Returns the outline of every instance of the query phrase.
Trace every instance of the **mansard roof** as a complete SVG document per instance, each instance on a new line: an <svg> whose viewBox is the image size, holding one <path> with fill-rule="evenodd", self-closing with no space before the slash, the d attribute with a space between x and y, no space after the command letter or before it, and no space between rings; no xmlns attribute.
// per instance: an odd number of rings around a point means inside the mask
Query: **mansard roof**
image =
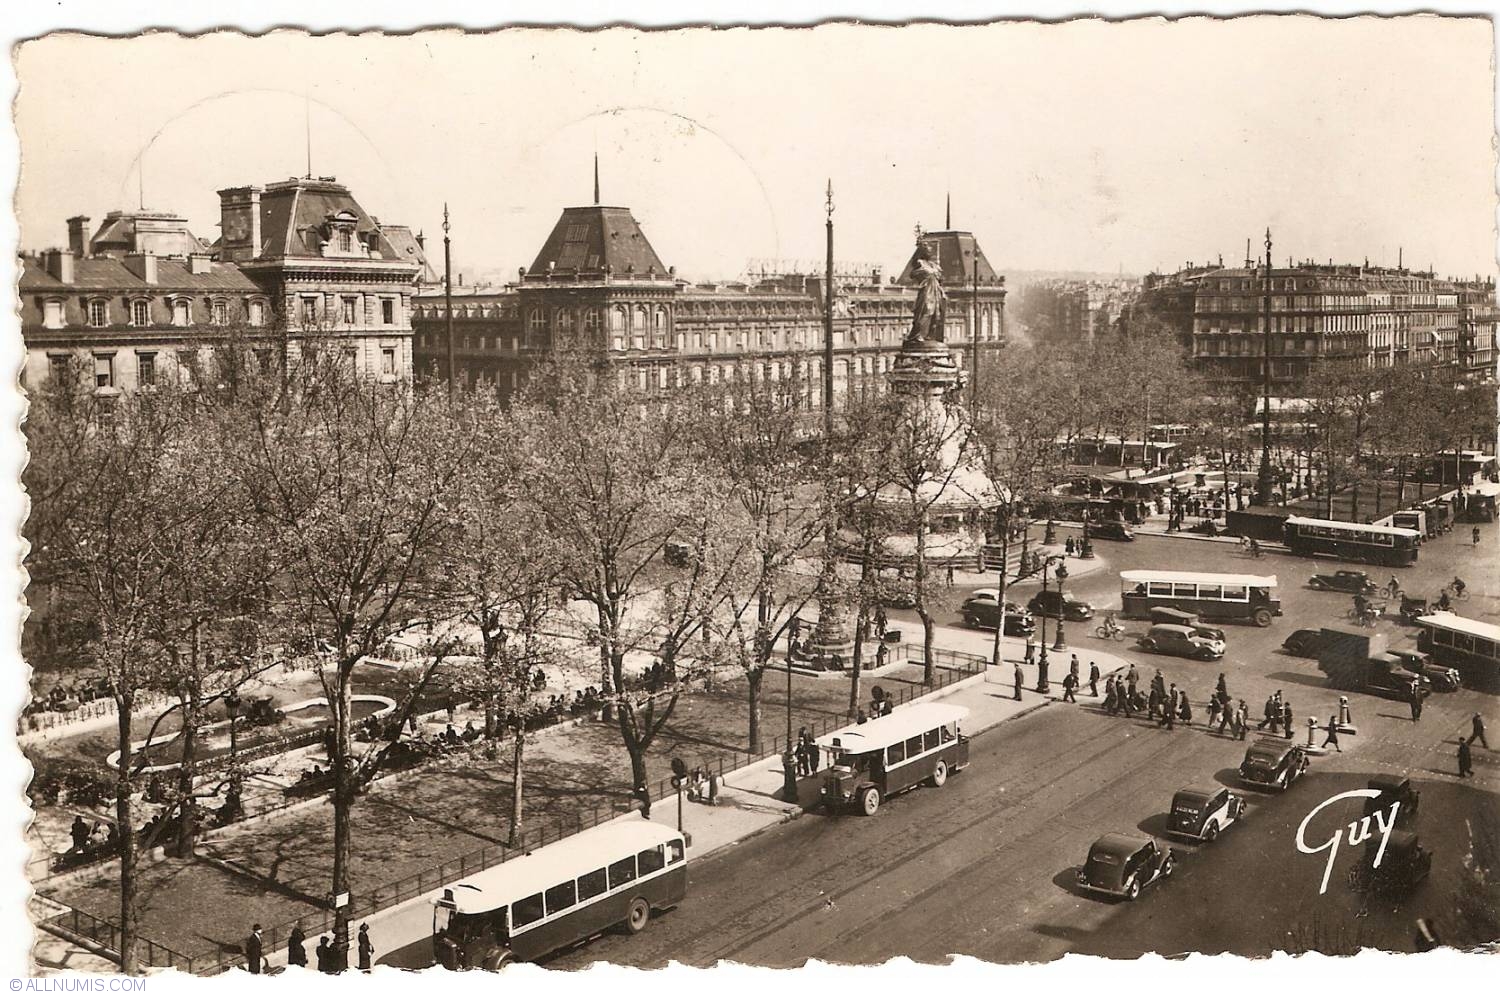
<svg viewBox="0 0 1500 994"><path fill-rule="evenodd" d="M926 232L918 238L918 245L926 245L939 264L944 284L969 284L974 281L976 257L978 262L978 280L981 285L997 281L999 277L986 258L973 233L966 231L946 230ZM912 284L916 257L915 249L897 281L903 284Z"/></svg>
<svg viewBox="0 0 1500 994"><path fill-rule="evenodd" d="M649 242L628 208L592 205L565 209L527 272L540 275L549 271L654 274L665 275L668 270Z"/></svg>

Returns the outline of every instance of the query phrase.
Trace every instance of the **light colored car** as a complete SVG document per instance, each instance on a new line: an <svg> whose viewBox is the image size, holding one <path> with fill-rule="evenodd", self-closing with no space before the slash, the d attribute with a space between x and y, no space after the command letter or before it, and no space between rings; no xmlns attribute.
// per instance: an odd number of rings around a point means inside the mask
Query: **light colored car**
<svg viewBox="0 0 1500 994"><path fill-rule="evenodd" d="M1199 787L1195 786L1178 791L1174 797L1168 819L1167 833L1185 838L1211 843L1225 829L1243 817L1245 806L1244 799L1221 786Z"/></svg>

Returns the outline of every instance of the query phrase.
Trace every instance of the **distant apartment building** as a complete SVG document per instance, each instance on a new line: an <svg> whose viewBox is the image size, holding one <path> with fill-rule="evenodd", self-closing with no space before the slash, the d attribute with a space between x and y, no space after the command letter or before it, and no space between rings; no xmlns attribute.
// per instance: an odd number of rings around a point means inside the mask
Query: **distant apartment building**
<svg viewBox="0 0 1500 994"><path fill-rule="evenodd" d="M1019 318L1034 338L1057 343L1095 340L1114 333L1134 298L1136 287L1134 280L1080 280L1060 278L1048 278L1029 283L1019 292L1017 306Z"/></svg>
<svg viewBox="0 0 1500 994"><path fill-rule="evenodd" d="M247 343L266 365L284 362L312 338L342 350L351 363L373 377L393 380L411 375L411 302L419 276L427 271L419 240L404 226L383 224L365 212L346 187L327 176L220 190L222 237L211 245L190 232L185 217L161 211L111 212L91 236L88 216L68 218L68 248L23 255L20 285L22 336L27 350L22 380L31 387L57 375L80 376L105 394L152 385L165 375L184 375L219 344L232 339Z"/></svg>
<svg viewBox="0 0 1500 994"><path fill-rule="evenodd" d="M811 408L821 405L825 297L823 275L781 274L744 282L691 282L661 260L628 208L596 205L566 208L529 268L521 269L516 283L494 287L452 287L453 375L465 386L494 388L506 397L524 382L529 366L561 340L586 341L632 370L640 386L666 388L690 382L723 382L738 378L799 381ZM835 393L879 389L910 325L914 297L909 265L899 276L884 281L878 268L866 274L835 274L833 305ZM947 295L947 339L966 365L970 346L982 352L1003 348L1005 288L970 231L927 231L919 237L942 267ZM448 303L441 286L424 288L413 304L414 353L417 375L448 376Z"/></svg>
<svg viewBox="0 0 1500 994"><path fill-rule="evenodd" d="M1173 274L1147 276L1142 285L1140 308L1166 322L1189 350L1196 365L1213 379L1229 384L1260 385L1262 376L1267 285L1270 280L1270 371L1274 393L1292 395L1298 382L1323 364L1346 363L1380 368L1423 362L1451 369L1470 379L1494 380L1496 359L1495 338L1496 316L1494 279L1457 280L1399 268L1308 263L1265 271L1262 267L1220 268L1193 267Z"/></svg>

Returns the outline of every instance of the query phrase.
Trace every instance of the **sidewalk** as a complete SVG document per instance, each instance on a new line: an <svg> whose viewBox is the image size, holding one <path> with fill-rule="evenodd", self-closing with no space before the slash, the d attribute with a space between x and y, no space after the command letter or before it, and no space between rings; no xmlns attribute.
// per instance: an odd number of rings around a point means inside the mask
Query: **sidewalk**
<svg viewBox="0 0 1500 994"><path fill-rule="evenodd" d="M727 775L715 806L683 801L681 827L691 836L690 858L697 859L745 840L775 826L798 817L817 804L820 779L817 775L800 780L797 804L782 800L783 777L779 757L770 757ZM1012 638L1001 643L1006 665L974 675L924 697L920 701L942 700L969 708L969 716L962 726L965 733L973 737L1012 719L1023 717L1061 699L1060 677L1066 674L1065 654L1053 671L1052 692L1045 695L1034 692L1034 667L1028 667L1021 701L1014 700L1011 664L1019 662L1022 647ZM352 924L369 923L377 964L416 969L431 963L432 900L441 895L442 887ZM1102 679L1128 665L1126 661L1110 653L1092 652L1081 654L1085 676L1090 659L1099 663ZM657 821L677 824L677 804L669 798L653 806ZM945 648L954 648L952 635L968 635L989 639L988 633L963 633L945 629ZM286 949L273 950L270 961L279 966L286 962ZM320 936L309 935L306 944L310 956ZM616 821L642 817L637 812L621 815ZM1089 700L1085 683L1079 703Z"/></svg>

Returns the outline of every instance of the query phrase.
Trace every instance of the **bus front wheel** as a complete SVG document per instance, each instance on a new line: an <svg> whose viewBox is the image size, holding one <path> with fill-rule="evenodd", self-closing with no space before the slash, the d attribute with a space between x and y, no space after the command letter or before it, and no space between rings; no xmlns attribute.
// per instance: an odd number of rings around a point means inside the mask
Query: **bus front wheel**
<svg viewBox="0 0 1500 994"><path fill-rule="evenodd" d="M1259 627L1268 627L1272 621L1272 614L1267 608L1260 608L1255 611L1253 617L1255 624Z"/></svg>
<svg viewBox="0 0 1500 994"><path fill-rule="evenodd" d="M939 760L936 764L931 775L928 779L931 786L936 787L940 787L944 785L947 779L948 773L945 761Z"/></svg>
<svg viewBox="0 0 1500 994"><path fill-rule="evenodd" d="M632 900L628 908L625 924L628 931L632 934L638 934L646 928L650 919L650 905L645 899L638 897Z"/></svg>
<svg viewBox="0 0 1500 994"><path fill-rule="evenodd" d="M863 790L860 798L860 809L865 816L873 816L878 811L880 804L880 794L878 789L874 787L868 787Z"/></svg>

